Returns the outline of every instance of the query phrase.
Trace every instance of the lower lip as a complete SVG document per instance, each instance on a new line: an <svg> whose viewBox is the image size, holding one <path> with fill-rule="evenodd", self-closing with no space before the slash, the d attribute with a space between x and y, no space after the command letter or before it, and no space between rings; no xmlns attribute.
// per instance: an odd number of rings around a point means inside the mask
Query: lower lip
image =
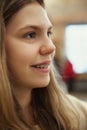
<svg viewBox="0 0 87 130"><path fill-rule="evenodd" d="M42 69L44 68L40 69L41 68L35 68L33 67L34 70L44 73L49 73L50 71L50 67L46 68Z"/></svg>

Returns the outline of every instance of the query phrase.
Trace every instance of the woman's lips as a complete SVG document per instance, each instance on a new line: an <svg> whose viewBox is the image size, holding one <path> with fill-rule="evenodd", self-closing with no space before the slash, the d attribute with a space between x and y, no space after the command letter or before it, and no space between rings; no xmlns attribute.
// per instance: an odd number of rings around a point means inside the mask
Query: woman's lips
<svg viewBox="0 0 87 130"><path fill-rule="evenodd" d="M39 63L31 66L33 67L33 68L41 72L45 72L46 73L50 71L50 61L47 61Z"/></svg>

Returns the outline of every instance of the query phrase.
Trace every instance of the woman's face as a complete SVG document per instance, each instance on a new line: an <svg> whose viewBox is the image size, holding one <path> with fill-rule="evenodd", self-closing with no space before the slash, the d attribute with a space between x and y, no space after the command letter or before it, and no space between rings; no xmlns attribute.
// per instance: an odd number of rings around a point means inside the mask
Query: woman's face
<svg viewBox="0 0 87 130"><path fill-rule="evenodd" d="M52 41L51 40L50 36L52 29L51 31L52 26L49 20L45 11L37 2L27 5L14 15L11 19L9 23L6 28L6 36L5 43L7 59L7 62L9 70L12 75L12 77L14 80L16 84L16 86L26 86L31 88L44 87L49 84L50 78L50 68L52 60L54 56L55 51L55 47Z"/></svg>

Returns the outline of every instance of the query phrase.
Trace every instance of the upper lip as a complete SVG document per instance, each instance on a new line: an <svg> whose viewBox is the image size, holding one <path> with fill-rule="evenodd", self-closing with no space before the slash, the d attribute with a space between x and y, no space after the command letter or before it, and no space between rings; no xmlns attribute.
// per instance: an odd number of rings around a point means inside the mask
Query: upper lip
<svg viewBox="0 0 87 130"><path fill-rule="evenodd" d="M37 63L31 66L41 65L44 65L45 64L49 65L51 62L49 59L48 61L44 61Z"/></svg>

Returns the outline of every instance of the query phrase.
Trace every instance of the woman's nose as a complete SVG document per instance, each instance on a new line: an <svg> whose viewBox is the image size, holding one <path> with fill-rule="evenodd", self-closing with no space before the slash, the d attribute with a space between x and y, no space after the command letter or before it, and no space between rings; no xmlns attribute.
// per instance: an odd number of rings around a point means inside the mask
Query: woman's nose
<svg viewBox="0 0 87 130"><path fill-rule="evenodd" d="M43 44L40 48L40 54L43 55L47 55L54 54L56 49L56 48L52 41L50 40L49 44L48 42L47 42Z"/></svg>

